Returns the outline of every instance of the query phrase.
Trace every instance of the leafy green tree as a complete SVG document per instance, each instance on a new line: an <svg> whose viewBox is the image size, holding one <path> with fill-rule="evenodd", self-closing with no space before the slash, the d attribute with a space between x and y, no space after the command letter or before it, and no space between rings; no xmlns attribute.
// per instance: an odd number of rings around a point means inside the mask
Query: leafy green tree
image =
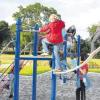
<svg viewBox="0 0 100 100"><path fill-rule="evenodd" d="M21 37L20 39L21 43L21 47L24 48L25 46L26 45L33 40L33 36L31 35L34 33L30 32L26 33L28 32L21 32L20 38ZM30 36L31 36L31 37L30 38Z"/></svg>
<svg viewBox="0 0 100 100"><path fill-rule="evenodd" d="M14 24L10 25L10 27L11 35L15 35L16 29L16 24Z"/></svg>
<svg viewBox="0 0 100 100"><path fill-rule="evenodd" d="M24 8L23 6L19 6L18 9L19 7L19 12L14 13L13 16L15 19L20 18L21 18L24 25L30 24L28 25L33 25L39 21L40 21L41 15L42 12L45 16L47 19L50 15L50 14L54 13L60 16L61 15L57 14L57 11L53 8L49 8L40 4L41 3L34 3L36 4L28 5L28 6Z"/></svg>
<svg viewBox="0 0 100 100"><path fill-rule="evenodd" d="M42 24L41 19L42 21L42 17L43 17L46 19L44 20L48 20L48 19L51 13L52 14L57 14L60 18L60 16L55 9L51 7L51 8L45 6L40 4L41 3L37 3L29 5L24 8L23 6L19 6L18 9L19 7L19 11L14 13L13 16L15 19L20 18L21 18L22 22L22 29L24 30L28 30L32 28L32 26L34 26L37 22L41 27ZM31 38L33 37L31 33L27 32L22 32L21 35L21 44L22 42L21 46L23 47L29 42L34 39ZM11 28L12 32L16 31L15 30L14 26L13 24ZM40 16L42 15L40 14L44 15L42 16ZM44 33L39 33L42 34Z"/></svg>
<svg viewBox="0 0 100 100"><path fill-rule="evenodd" d="M97 27L97 25L93 25L89 27L88 26L88 30L91 40L92 40L95 34Z"/></svg>
<svg viewBox="0 0 100 100"><path fill-rule="evenodd" d="M88 31L90 34L90 39L91 37L90 41L90 43L93 39L95 35L97 27L100 26L100 23L96 24L95 24L89 27L88 26ZM95 46L96 48L100 46L100 40L99 39L95 42ZM96 58L100 58L100 54L99 52L96 56Z"/></svg>
<svg viewBox="0 0 100 100"><path fill-rule="evenodd" d="M11 36L9 26L7 22L3 21L0 21L0 44L1 46L0 47L2 47L2 45L4 42L9 40L10 38L10 34Z"/></svg>
<svg viewBox="0 0 100 100"><path fill-rule="evenodd" d="M82 53L87 52L85 53L90 53L90 41L81 39L81 52L84 52Z"/></svg>

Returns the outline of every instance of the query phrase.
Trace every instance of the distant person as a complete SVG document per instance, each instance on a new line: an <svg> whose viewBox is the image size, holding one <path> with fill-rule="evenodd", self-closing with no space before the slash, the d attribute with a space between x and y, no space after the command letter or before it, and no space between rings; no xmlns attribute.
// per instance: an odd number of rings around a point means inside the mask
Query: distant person
<svg viewBox="0 0 100 100"><path fill-rule="evenodd" d="M45 37L46 38L43 38L42 42L42 46L43 52L44 53L40 54L45 56L49 55L48 44L52 44L54 48L55 63L55 67L56 71L61 71L60 56L59 58L60 54L59 56L59 50L61 46L63 43L62 29L65 27L65 23L61 20L59 20L58 16L54 14L51 14L49 18L49 20L50 22L42 27L41 29L40 27L40 32L44 32L47 33Z"/></svg>

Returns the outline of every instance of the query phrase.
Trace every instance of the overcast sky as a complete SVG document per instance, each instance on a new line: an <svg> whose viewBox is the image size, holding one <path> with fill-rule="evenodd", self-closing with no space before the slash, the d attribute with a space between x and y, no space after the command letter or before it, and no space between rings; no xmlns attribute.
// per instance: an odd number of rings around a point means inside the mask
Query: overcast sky
<svg viewBox="0 0 100 100"><path fill-rule="evenodd" d="M13 13L18 10L18 6L21 5L25 6L24 7L30 4L35 4L33 3L39 2L44 5L47 6L55 8L58 12L59 13L61 14L62 20L64 20L66 24L66 28L70 27L69 26L74 24L76 26L77 30L77 34L80 34L84 39L88 37L89 36L87 31L87 27L93 24L95 24L99 22L100 22L100 0L1 0L0 3L0 20L4 20L8 22L10 24L12 24L14 22L12 16Z"/></svg>

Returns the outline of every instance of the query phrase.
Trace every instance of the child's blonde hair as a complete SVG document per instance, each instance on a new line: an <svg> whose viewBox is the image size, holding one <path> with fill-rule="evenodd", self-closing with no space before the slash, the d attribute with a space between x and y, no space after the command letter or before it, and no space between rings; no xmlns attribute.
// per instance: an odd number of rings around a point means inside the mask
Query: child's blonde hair
<svg viewBox="0 0 100 100"><path fill-rule="evenodd" d="M50 23L51 22L56 20L60 18L55 14L51 14L49 18Z"/></svg>

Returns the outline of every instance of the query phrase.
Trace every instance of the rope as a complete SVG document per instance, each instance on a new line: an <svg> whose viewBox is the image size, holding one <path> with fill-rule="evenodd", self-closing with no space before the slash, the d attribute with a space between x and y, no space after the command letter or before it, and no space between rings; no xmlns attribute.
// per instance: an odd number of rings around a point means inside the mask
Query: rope
<svg viewBox="0 0 100 100"><path fill-rule="evenodd" d="M16 61L13 61L7 68L0 76L1 81L0 79L1 82L2 78L1 80L2 77L5 73L14 63ZM30 44L29 42L21 52L22 53L27 47L28 46L33 42L30 42ZM4 76L3 80L5 78ZM14 67L15 66L13 66L13 67Z"/></svg>
<svg viewBox="0 0 100 100"><path fill-rule="evenodd" d="M16 40L13 40L9 42L3 49L0 53L0 55L3 54L3 53L9 45L15 41ZM0 71L4 73L6 71L4 69ZM9 67L11 65L10 63ZM6 72L8 70L7 68ZM1 68L1 63L0 66Z"/></svg>
<svg viewBox="0 0 100 100"><path fill-rule="evenodd" d="M0 53L0 56L2 54L11 43L15 41L16 40L13 40L9 42L3 49Z"/></svg>
<svg viewBox="0 0 100 100"><path fill-rule="evenodd" d="M57 72L54 70L52 70L54 74L66 74L70 72L74 71L80 68L85 64L91 59L99 52L100 52L100 47L99 47L95 50L94 50L84 62L78 66L75 67L75 68L61 72Z"/></svg>

